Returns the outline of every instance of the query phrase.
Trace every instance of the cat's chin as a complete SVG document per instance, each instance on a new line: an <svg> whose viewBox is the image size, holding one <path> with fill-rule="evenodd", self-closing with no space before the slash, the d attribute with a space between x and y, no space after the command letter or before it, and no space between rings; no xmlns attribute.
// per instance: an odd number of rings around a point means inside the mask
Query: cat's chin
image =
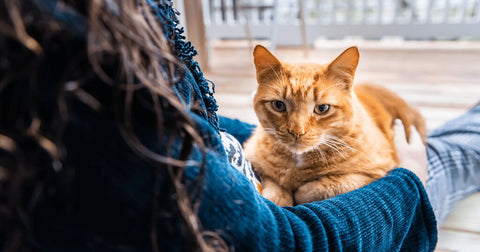
<svg viewBox="0 0 480 252"><path fill-rule="evenodd" d="M290 145L289 147L292 152L293 153L297 155L301 155L305 153L309 152L317 147L315 146L301 146L297 144L293 144L295 145Z"/></svg>

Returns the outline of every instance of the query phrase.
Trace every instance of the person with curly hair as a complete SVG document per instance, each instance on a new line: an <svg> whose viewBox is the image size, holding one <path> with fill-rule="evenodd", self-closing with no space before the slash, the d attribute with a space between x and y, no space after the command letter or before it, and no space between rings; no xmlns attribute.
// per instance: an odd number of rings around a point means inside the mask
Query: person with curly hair
<svg viewBox="0 0 480 252"><path fill-rule="evenodd" d="M417 162L393 170L386 176L360 189L322 201L282 208L262 197L255 187L254 175L246 176L240 172L245 163L234 154L242 152L237 141L244 142L250 135L255 126L216 115L217 107L210 82L205 79L198 63L193 60L196 52L191 44L185 40L171 1L153 0L5 0L0 2L0 248L4 251L241 251L433 251L437 241L437 222L441 223L456 202L480 188L480 106L476 106L460 118L449 123L430 134L427 147L416 150L404 145L405 153L428 154L428 182L425 163ZM237 170L231 160L242 167Z"/></svg>

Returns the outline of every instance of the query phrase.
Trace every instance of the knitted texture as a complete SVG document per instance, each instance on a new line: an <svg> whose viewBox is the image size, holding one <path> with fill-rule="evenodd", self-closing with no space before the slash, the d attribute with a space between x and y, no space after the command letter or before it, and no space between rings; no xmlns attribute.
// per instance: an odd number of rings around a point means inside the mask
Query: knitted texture
<svg viewBox="0 0 480 252"><path fill-rule="evenodd" d="M225 164L213 153L208 153L209 167L216 167L207 170L205 188L199 215L206 229L218 231L227 241L240 251L396 251L433 251L437 241L437 233L435 217L422 183L413 173L405 169L395 169L385 177L357 190L327 200L291 207L281 208L259 195L250 182L238 171ZM237 123L232 131L227 124L221 124L222 128L234 135L240 128L249 128L248 124Z"/></svg>
<svg viewBox="0 0 480 252"><path fill-rule="evenodd" d="M179 12L173 9L171 1L160 1L148 0L148 3L151 7L153 13L158 17L159 21L162 25L166 36L169 40L174 54L185 63L185 65L193 75L196 83L201 92L202 100L206 107L207 119L214 128L218 130L218 119L216 113L218 106L214 97L213 98L214 86L213 82L206 80L201 70L198 62L192 58L198 54L191 42L185 40L184 31L184 27L178 27L179 23L177 16ZM211 84L212 89L209 88Z"/></svg>
<svg viewBox="0 0 480 252"><path fill-rule="evenodd" d="M172 51L185 62L186 69L178 89L181 98L196 97L205 104L206 115L191 113L201 135L209 141L200 205L198 215L204 230L216 232L236 251L404 251L433 251L437 240L435 217L422 184L414 174L405 169L395 169L387 176L358 190L327 200L293 207L281 208L261 196L247 179L228 163L218 135L217 106L209 86L193 57L196 53L193 47L185 40L170 1L148 1L163 27L166 35L172 42ZM34 251L151 251L151 206L153 178L153 170L158 167L142 159L132 151L122 138L115 122L79 104L69 109L69 120L65 133L66 164L75 171L75 180L68 192L71 197L71 208L65 209L55 203L54 198L41 201L31 216ZM157 241L162 251L179 251L186 242L177 234L181 231L177 213L172 210L170 198L172 194L166 169L161 169L158 186L163 191L158 197ZM247 138L254 126L222 118L222 127L243 141ZM142 124L141 141L154 150L156 129L155 125ZM200 168L193 166L186 169L186 184L191 183ZM201 160L202 152L195 146L191 158Z"/></svg>
<svg viewBox="0 0 480 252"><path fill-rule="evenodd" d="M400 251L433 251L437 241L437 231L433 212L421 183L409 170L397 169L385 177L360 189L328 200L301 205L294 207L280 208L257 193L251 183L237 171L217 159L214 153L209 153L207 166L216 168L207 170L205 187L199 215L205 228L219 233L231 245L240 251Z"/></svg>

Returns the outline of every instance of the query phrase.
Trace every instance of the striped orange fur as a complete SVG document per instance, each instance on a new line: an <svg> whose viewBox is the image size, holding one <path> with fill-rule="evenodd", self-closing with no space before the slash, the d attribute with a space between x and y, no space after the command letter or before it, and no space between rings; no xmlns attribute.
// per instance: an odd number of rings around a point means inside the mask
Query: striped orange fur
<svg viewBox="0 0 480 252"><path fill-rule="evenodd" d="M394 134L392 127L395 119L401 119L409 136L410 125L415 125L421 135L425 137L425 123L420 114L394 93L383 87L367 84L354 86L353 81L360 54L356 47L349 48L329 64L322 65L313 63L293 64L281 62L263 46L255 46L254 59L257 75L258 86L254 101L254 106L260 125L245 145L246 157L251 161L254 168L262 177L263 189L262 193L265 197L282 206L292 205L321 200L359 188L383 176L398 164L398 160L393 142Z"/></svg>

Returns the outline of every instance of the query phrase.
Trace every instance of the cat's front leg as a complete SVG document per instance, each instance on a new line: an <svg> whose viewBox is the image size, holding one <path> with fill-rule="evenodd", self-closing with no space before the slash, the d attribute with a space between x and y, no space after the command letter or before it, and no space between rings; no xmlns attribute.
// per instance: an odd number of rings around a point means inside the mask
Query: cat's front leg
<svg viewBox="0 0 480 252"><path fill-rule="evenodd" d="M270 200L279 206L293 206L293 195L291 190L288 190L282 187L273 181L273 180L267 178L262 180L262 195L266 198Z"/></svg>
<svg viewBox="0 0 480 252"><path fill-rule="evenodd" d="M352 174L339 175L335 176L326 176L316 180L307 183L299 187L294 193L295 204L300 204L312 202L327 199L359 188L375 180L376 178L363 175L364 174L356 174L352 173Z"/></svg>

